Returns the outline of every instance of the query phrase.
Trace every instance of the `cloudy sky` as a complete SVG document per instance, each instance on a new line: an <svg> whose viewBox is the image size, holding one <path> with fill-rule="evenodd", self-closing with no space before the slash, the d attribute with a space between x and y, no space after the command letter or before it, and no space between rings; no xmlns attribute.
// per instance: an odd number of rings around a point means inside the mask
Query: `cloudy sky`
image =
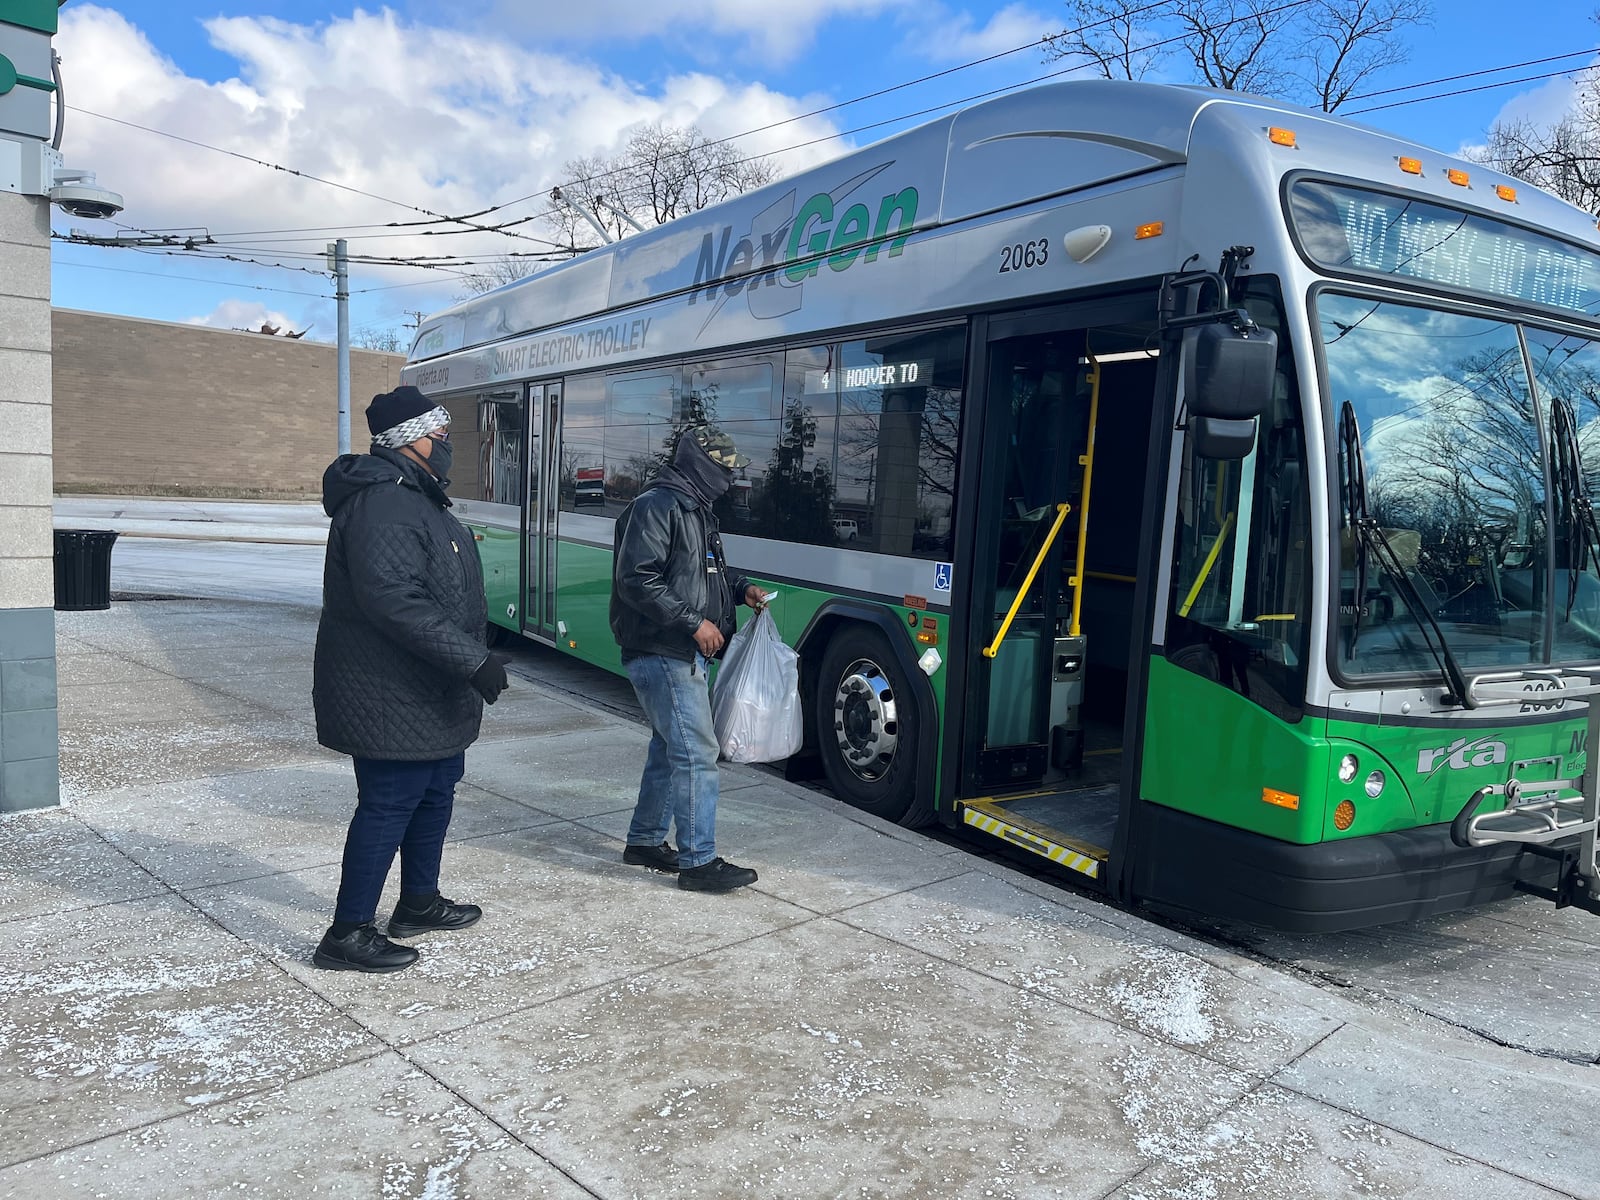
<svg viewBox="0 0 1600 1200"><path fill-rule="evenodd" d="M123 193L127 208L112 224L53 215L58 233L149 231L215 239L198 251L55 244L54 299L59 306L238 328L269 322L331 341L336 323L322 247L342 235L354 256L489 255L540 250L538 220L517 226L520 237L472 233L448 224L394 227L501 205L493 220L537 216L568 159L616 152L639 123L693 124L751 155L772 155L785 173L921 122L980 92L1025 84L1062 69L1028 44L1067 25L1065 5L1049 0L1004 4L941 0L489 0L448 6L404 0L388 8L351 8L304 0L255 3L136 0L114 4L72 0L60 11L68 164L96 170L99 184ZM1486 0L1438 0L1435 25L1408 35L1411 59L1371 85L1385 90L1600 47L1590 0L1544 0L1538 21L1506 22L1507 5ZM1592 54L1391 93L1346 108L1404 102L1356 118L1447 150L1474 143L1499 115L1558 115L1573 96L1569 80L1527 78L1593 61ZM438 269L358 264L352 269L352 328L395 332L464 292L459 275ZM1438 94L1508 80L1524 81L1454 96Z"/></svg>

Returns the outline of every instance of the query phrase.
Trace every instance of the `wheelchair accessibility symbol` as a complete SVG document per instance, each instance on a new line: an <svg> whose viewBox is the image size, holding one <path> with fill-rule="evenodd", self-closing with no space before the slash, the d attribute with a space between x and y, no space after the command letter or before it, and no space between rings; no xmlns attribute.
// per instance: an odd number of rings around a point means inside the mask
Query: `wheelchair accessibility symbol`
<svg viewBox="0 0 1600 1200"><path fill-rule="evenodd" d="M953 564L944 562L939 562L934 564L933 590L941 592L949 592L952 586Z"/></svg>

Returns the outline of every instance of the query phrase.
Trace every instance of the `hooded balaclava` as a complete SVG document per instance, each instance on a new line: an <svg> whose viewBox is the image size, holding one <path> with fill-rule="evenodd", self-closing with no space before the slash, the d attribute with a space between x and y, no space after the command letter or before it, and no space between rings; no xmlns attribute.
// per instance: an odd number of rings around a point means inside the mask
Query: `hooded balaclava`
<svg viewBox="0 0 1600 1200"><path fill-rule="evenodd" d="M694 434L688 430L679 437L672 464L662 468L656 481L663 486L672 488L690 496L709 508L730 489L733 479L732 470L713 459Z"/></svg>

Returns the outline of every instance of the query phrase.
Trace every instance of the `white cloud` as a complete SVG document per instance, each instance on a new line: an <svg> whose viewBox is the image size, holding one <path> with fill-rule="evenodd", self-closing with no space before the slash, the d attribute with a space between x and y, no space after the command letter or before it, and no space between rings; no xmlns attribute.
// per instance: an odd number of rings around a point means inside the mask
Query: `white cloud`
<svg viewBox="0 0 1600 1200"><path fill-rule="evenodd" d="M261 331L263 325L268 325L282 332L300 332L293 320L281 312L270 309L263 303L238 299L228 299L223 301L211 312L205 315L185 319L183 323L222 329Z"/></svg>
<svg viewBox="0 0 1600 1200"><path fill-rule="evenodd" d="M1555 124L1578 107L1580 94L1591 90L1594 85L1592 73L1579 80L1566 76L1545 81L1536 88L1512 96L1501 108L1491 123L1513 124L1525 120L1540 128ZM1481 139L1475 139L1457 148L1458 155L1472 157L1484 149ZM1586 65L1591 68L1600 65L1598 57Z"/></svg>
<svg viewBox="0 0 1600 1200"><path fill-rule="evenodd" d="M505 36L409 23L386 9L304 26L273 18L226 17L204 23L213 45L237 61L237 76L216 83L189 76L125 17L105 7L80 2L63 9L58 37L70 107L64 143L68 163L96 170L100 184L124 194L123 224L142 229L206 229L235 256L278 259L321 272L324 242L346 235L352 255L500 254L541 249L537 242L490 234L396 235L381 224L426 219L385 197L444 215L519 200L489 221L537 214L567 159L618 151L633 128L657 119L725 136L795 116L818 105L749 84L698 74L675 74L645 88L588 63L517 45ZM826 119L808 118L739 142L749 154L766 153L837 132ZM416 282L422 272L356 263L351 280L356 288ZM826 142L780 158L785 174L837 153L840 145ZM327 281L272 270L254 281L319 292ZM89 115L102 114L235 153L235 157ZM429 292L387 293L394 315ZM338 188L239 158L258 159L344 186ZM462 288L448 275L434 294L435 305ZM532 222L519 231L537 239L549 231Z"/></svg>
<svg viewBox="0 0 1600 1200"><path fill-rule="evenodd" d="M910 35L913 44L933 62L964 62L999 54L1037 41L1046 34L1060 31L1065 24L1060 14L1048 15L1021 3L1013 3L994 13L980 27L970 12L951 13L940 5L919 17L917 31ZM1012 69L1020 71L1038 67L1033 73L1042 73L1040 50L1022 51L1002 62L1018 64Z"/></svg>

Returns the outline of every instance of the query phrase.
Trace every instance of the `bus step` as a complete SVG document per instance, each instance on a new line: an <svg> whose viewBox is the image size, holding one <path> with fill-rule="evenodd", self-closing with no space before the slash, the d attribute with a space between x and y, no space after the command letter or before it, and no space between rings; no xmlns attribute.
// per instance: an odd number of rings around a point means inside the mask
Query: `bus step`
<svg viewBox="0 0 1600 1200"><path fill-rule="evenodd" d="M1067 834L1047 823L1013 810L1007 806L1049 798L1034 796L1004 800L989 798L964 801L962 807L962 819L964 823L1016 847L1098 881L1102 879L1102 868L1110 856L1107 849Z"/></svg>

